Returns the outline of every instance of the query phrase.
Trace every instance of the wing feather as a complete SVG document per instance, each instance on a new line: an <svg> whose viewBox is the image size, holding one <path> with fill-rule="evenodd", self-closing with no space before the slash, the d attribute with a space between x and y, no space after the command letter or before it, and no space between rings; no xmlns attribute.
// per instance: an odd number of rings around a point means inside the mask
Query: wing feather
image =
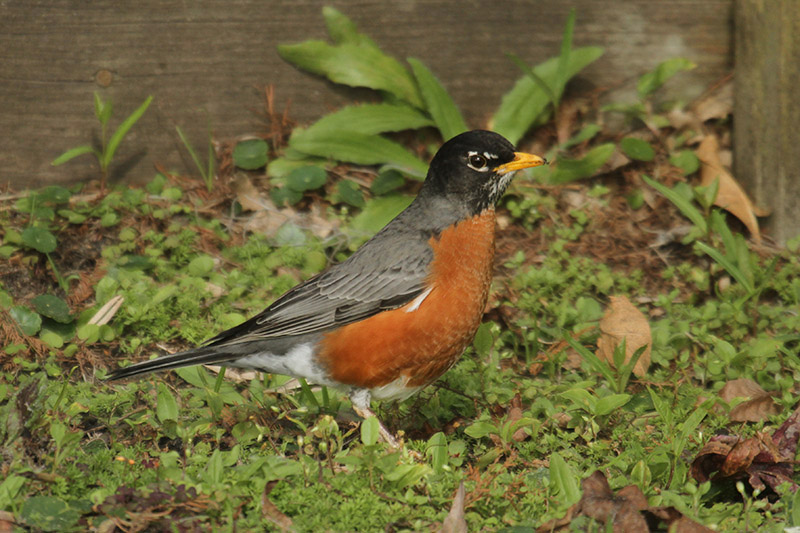
<svg viewBox="0 0 800 533"><path fill-rule="evenodd" d="M392 246L387 248L385 239L376 238L365 244L347 260L293 288L260 313L244 323L220 334L208 341L207 346L235 344L279 337L322 333L369 317L383 311L398 308L410 302L425 289L433 254L431 247L419 233L395 234L391 237Z"/></svg>

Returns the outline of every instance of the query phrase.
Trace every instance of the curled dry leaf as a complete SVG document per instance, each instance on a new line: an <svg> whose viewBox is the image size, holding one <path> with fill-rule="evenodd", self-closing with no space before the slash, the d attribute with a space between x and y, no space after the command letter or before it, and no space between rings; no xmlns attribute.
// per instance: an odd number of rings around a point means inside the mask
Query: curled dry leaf
<svg viewBox="0 0 800 533"><path fill-rule="evenodd" d="M16 531L16 523L13 514L6 511L0 511L0 533Z"/></svg>
<svg viewBox="0 0 800 533"><path fill-rule="evenodd" d="M612 365L614 364L614 352L618 345L625 339L626 347L625 362L628 362L636 351L643 346L647 346L633 369L634 374L640 377L645 375L650 363L651 344L652 340L650 326L644 314L640 311L624 296L612 296L610 304L599 324L601 332L598 344L597 356Z"/></svg>
<svg viewBox="0 0 800 533"><path fill-rule="evenodd" d="M757 422L779 413L780 409L769 393L762 388L754 380L742 378L730 381L723 386L719 393L720 398L729 403L736 398L747 398L747 401L738 404L731 411L729 416L731 421L738 422Z"/></svg>
<svg viewBox="0 0 800 533"><path fill-rule="evenodd" d="M259 377L260 373L256 371L240 369L232 367L225 367L225 379L238 383L245 383L253 380ZM204 365L204 367L215 374L219 374L223 367L214 365Z"/></svg>
<svg viewBox="0 0 800 533"><path fill-rule="evenodd" d="M465 519L465 489L463 479L456 492L450 512L443 522L441 532L444 533L466 533L468 530L467 523Z"/></svg>
<svg viewBox="0 0 800 533"><path fill-rule="evenodd" d="M728 211L735 216L747 227L756 243L760 243L761 239L757 216L766 216L768 213L755 207L753 203L739 183L735 179L723 166L720 159L720 153L719 142L716 136L710 135L703 139L696 151L697 156L701 163L700 176L702 186L710 186L715 179L719 179L719 191L715 201L716 205Z"/></svg>
<svg viewBox="0 0 800 533"><path fill-rule="evenodd" d="M124 301L123 297L117 295L112 298L105 304L92 316L88 322L88 324L92 324L100 326L108 323L118 311Z"/></svg>
<svg viewBox="0 0 800 533"><path fill-rule="evenodd" d="M217 298L221 297L225 292L223 287L210 282L206 282L205 285L206 290L214 297Z"/></svg>
<svg viewBox="0 0 800 533"><path fill-rule="evenodd" d="M276 208L270 200L263 198L256 187L252 183L248 176L240 174L234 177L232 184L232 188L237 200L241 206L243 211L260 211L271 208Z"/></svg>
<svg viewBox="0 0 800 533"><path fill-rule="evenodd" d="M519 393L512 398L510 407L508 411L508 415L506 423L513 423L523 419L523 414L521 396ZM512 436L512 439L516 442L521 442L529 437L528 434L522 426L516 430Z"/></svg>
<svg viewBox="0 0 800 533"><path fill-rule="evenodd" d="M290 517L280 511L268 497L270 493L278 482L279 481L271 481L266 484L261 500L262 506L262 516L273 524L281 531L291 531L292 529L293 523Z"/></svg>
<svg viewBox="0 0 800 533"><path fill-rule="evenodd" d="M709 94L701 99L692 107L692 111L702 123L703 122L714 119L723 119L732 114L734 102L734 85L733 80L729 79Z"/></svg>
<svg viewBox="0 0 800 533"><path fill-rule="evenodd" d="M579 516L587 516L604 525L611 523L612 530L616 533L641 533L664 530L663 524L669 531L679 533L710 533L712 530L685 517L675 507L651 507L640 488L632 484L613 493L603 472L596 471L583 480L581 486L583 494L580 501L569 509L564 517L545 523L537 529L537 533L569 531L573 519Z"/></svg>
<svg viewBox="0 0 800 533"><path fill-rule="evenodd" d="M699 482L710 480L717 482L733 482L740 479L746 479L752 488L762 490L768 487L774 490L784 482L788 482L794 491L799 488L793 479L794 461L800 436L800 406L792 414L771 437L765 434L745 439L732 435L719 435L712 437L698 454L691 466L691 475Z"/></svg>

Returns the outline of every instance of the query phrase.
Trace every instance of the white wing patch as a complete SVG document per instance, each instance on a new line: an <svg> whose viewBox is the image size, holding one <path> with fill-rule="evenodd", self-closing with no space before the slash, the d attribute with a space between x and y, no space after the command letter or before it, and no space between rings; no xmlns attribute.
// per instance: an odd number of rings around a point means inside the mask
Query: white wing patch
<svg viewBox="0 0 800 533"><path fill-rule="evenodd" d="M406 313L410 313L416 311L431 292L433 289L433 287L430 287L427 289L411 302L410 306L405 310Z"/></svg>

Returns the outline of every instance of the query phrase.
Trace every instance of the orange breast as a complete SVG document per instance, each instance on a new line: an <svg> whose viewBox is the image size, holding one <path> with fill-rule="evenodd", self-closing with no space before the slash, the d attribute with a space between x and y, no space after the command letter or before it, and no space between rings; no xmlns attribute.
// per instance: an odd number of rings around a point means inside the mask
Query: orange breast
<svg viewBox="0 0 800 533"><path fill-rule="evenodd" d="M406 386L419 387L430 383L446 371L457 359L472 340L482 317L491 283L494 253L495 213L489 209L444 231L438 239L431 238L430 245L434 251L434 260L427 284L432 289L416 310L408 312L415 302L394 310L383 312L362 321L348 325L327 334L320 345L320 363L325 366L333 379L341 383L367 388L380 387L405 376L408 380Z"/></svg>

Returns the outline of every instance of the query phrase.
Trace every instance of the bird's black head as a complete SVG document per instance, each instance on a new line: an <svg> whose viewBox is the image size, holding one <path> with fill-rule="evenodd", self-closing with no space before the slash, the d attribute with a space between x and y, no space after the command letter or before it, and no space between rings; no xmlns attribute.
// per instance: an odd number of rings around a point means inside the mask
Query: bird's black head
<svg viewBox="0 0 800 533"><path fill-rule="evenodd" d="M544 159L534 155L516 152L510 142L497 133L481 130L475 130L460 134L446 142L438 151L431 162L424 187L421 193L445 196L467 207L469 214L477 214L489 207L494 207L510 182L516 170L540 165L545 163Z"/></svg>

